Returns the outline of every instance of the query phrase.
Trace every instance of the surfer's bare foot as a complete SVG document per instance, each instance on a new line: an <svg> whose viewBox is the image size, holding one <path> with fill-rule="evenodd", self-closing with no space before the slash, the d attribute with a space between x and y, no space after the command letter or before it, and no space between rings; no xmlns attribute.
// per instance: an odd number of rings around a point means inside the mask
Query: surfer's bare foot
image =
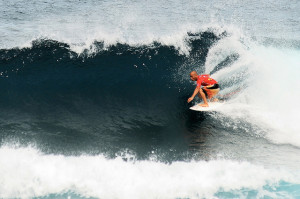
<svg viewBox="0 0 300 199"><path fill-rule="evenodd" d="M199 106L204 107L208 107L210 105L206 104L199 104Z"/></svg>
<svg viewBox="0 0 300 199"><path fill-rule="evenodd" d="M215 98L211 101L216 102L220 101L216 98Z"/></svg>

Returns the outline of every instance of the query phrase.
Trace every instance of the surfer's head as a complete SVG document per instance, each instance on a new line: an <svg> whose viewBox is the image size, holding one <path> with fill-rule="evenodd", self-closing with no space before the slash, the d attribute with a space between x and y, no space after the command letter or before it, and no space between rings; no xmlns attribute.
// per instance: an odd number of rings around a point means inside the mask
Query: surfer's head
<svg viewBox="0 0 300 199"><path fill-rule="evenodd" d="M190 74L190 79L193 81L197 81L198 75L196 71L192 71Z"/></svg>

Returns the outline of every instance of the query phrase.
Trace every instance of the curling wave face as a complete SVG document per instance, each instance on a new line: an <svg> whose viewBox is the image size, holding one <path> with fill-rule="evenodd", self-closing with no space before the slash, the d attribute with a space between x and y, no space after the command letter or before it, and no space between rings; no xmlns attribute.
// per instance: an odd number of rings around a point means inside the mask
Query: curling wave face
<svg viewBox="0 0 300 199"><path fill-rule="evenodd" d="M209 47L222 37L210 32L205 32L195 35L191 35L189 40L190 56L183 55L173 46L165 46L157 42L147 46L130 46L126 44L118 44L105 48L103 42L96 42L92 45L97 49L97 53L91 54L88 50L79 55L70 50L70 46L53 40L35 40L30 48L1 50L1 82L3 90L1 103L2 113L6 115L12 115L12 117L2 117L5 133L1 137L6 138L14 135L18 138L23 134L37 131L52 134L53 130L61 132L65 135L74 131L81 135L89 134L100 135L100 138L106 137L111 138L125 132L163 131L172 123L178 119L177 115L182 113L188 88L193 87L184 76L177 76L178 70L204 64Z"/></svg>
<svg viewBox="0 0 300 199"><path fill-rule="evenodd" d="M164 128L183 119L177 116L182 114L186 106L185 102L193 87L186 74L195 69L204 73L210 73L222 85L221 98L228 100L222 114L213 115L226 126L229 122L235 128L240 125L235 121L243 121L246 131L265 137L274 142L292 144L299 147L298 134L299 127L295 121L299 106L293 102L299 98L297 85L299 85L296 68L299 61L299 48L288 49L284 47L265 46L240 35L227 32L207 31L198 33L188 33L185 38L185 44L189 54L181 54L179 49L174 46L167 46L154 41L151 45L132 46L125 44L105 45L105 41L93 43L91 48L77 54L71 50L69 45L51 40L37 40L32 43L32 47L26 48L2 49L0 53L1 59L1 84L3 89L0 106L3 110L3 114L19 114L19 123L6 128L10 117L6 118L4 124L7 132L18 132L18 125L22 126L29 117L33 120L37 127L33 128L31 122L28 127L27 132L39 127L43 131L48 132L56 128L66 131L74 129L74 123L77 131L87 133L92 131L96 134L110 133L149 127ZM293 85L293 92L286 88L282 81ZM278 88L282 92L278 94L274 88ZM283 76L281 73L282 68L286 69ZM48 124L41 127L41 122ZM64 127L57 127L57 123Z"/></svg>

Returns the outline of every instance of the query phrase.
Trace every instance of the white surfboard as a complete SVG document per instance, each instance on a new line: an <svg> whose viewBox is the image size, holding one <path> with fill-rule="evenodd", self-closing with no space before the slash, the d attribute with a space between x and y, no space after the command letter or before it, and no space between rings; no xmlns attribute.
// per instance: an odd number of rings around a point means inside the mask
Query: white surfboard
<svg viewBox="0 0 300 199"><path fill-rule="evenodd" d="M209 107L203 107L199 105L202 104L202 103L194 105L195 106L190 107L191 110L198 111L216 111L225 103L223 102L210 102L208 103Z"/></svg>

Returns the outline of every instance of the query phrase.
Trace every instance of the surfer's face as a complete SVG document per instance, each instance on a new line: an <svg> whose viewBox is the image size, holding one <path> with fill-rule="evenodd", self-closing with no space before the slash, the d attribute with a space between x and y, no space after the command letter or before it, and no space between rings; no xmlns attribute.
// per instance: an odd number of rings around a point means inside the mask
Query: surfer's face
<svg viewBox="0 0 300 199"><path fill-rule="evenodd" d="M196 81L197 80L197 76L195 75L190 74L190 78L192 81Z"/></svg>

